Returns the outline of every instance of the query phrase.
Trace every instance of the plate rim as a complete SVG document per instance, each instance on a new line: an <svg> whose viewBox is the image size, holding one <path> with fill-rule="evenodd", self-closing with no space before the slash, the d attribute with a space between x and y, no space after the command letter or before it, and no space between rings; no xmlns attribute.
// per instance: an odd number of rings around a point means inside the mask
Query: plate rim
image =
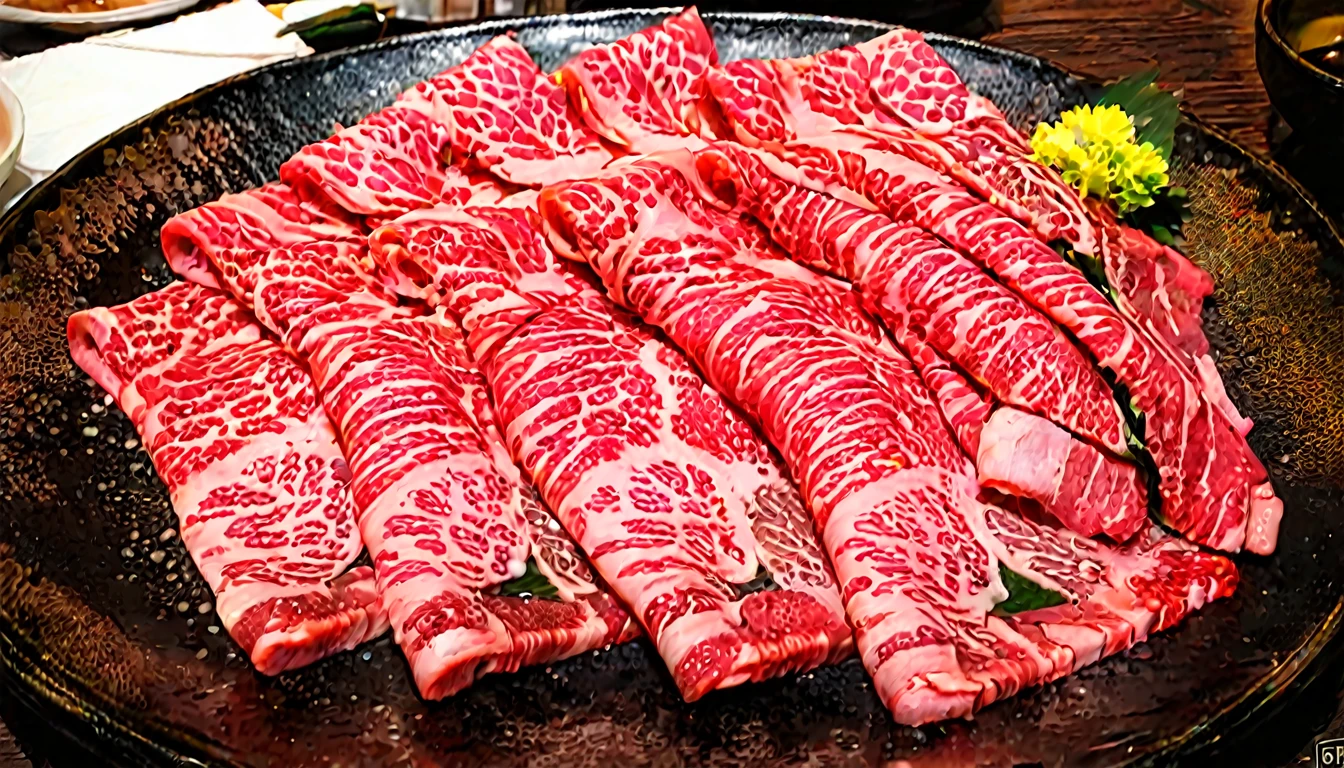
<svg viewBox="0 0 1344 768"><path fill-rule="evenodd" d="M139 5L101 11L68 13L41 11L0 4L0 20L7 23L60 26L110 25L155 18L198 5L203 0L157 0Z"/></svg>
<svg viewBox="0 0 1344 768"><path fill-rule="evenodd" d="M233 75L173 100L101 137L18 197L0 217L0 241L12 236L20 217L43 196L49 193L73 168L118 139L150 126L165 115L239 82L358 55L399 48L431 39L449 40L483 34L620 18L657 18L681 12L680 5L649 8L629 8L517 18L504 18L402 35L342 49L281 60ZM124 718L99 695L66 675L64 670L38 667L21 646L27 638L10 636L8 622L0 621L0 661L8 675L24 686L23 696L70 713L84 726L92 725L103 735L138 743L182 765L236 764L227 756L231 749L212 740L176 738L156 731L151 720ZM1164 754L1171 758L1200 749L1214 740L1199 738L1211 731L1222 733L1246 722L1264 706L1281 700L1284 690L1315 678L1303 673L1325 667L1325 650L1340 637L1344 621L1344 595L1315 630L1282 662L1205 720L1177 733L1152 742L1147 749L1124 758L1124 766ZM1272 158L1263 157L1238 144L1227 132L1198 117L1181 104L1182 117L1187 126L1215 138L1244 162L1251 164L1296 195L1324 230L1344 254L1344 226L1324 210L1317 199ZM1097 85L1098 79L1045 58L983 42L937 32L922 32L926 39L954 47L1005 58L1036 72L1059 75L1086 85ZM901 25L849 17L781 12L704 12L705 20L748 20L762 22L809 22L890 30ZM196 4L200 0L164 0L135 8ZM69 734L68 723L52 723L60 732ZM200 750L196 756L178 747Z"/></svg>

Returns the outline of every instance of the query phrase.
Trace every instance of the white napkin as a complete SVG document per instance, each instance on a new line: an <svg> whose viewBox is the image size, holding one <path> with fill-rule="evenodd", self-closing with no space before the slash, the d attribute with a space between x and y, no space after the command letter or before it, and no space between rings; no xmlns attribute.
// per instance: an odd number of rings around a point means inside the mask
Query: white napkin
<svg viewBox="0 0 1344 768"><path fill-rule="evenodd" d="M0 191L0 198L6 205L32 184L59 169L66 161L114 130L171 101L217 81L270 62L312 53L296 34L275 37L284 24L255 0L240 0L208 11L189 15L158 26L97 37L0 63L0 76L17 93L25 111L25 136L17 170Z"/></svg>

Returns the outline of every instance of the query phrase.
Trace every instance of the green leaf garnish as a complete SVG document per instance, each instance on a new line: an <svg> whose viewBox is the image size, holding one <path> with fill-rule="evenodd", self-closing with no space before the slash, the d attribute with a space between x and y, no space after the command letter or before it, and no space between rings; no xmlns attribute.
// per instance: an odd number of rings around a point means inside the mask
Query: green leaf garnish
<svg viewBox="0 0 1344 768"><path fill-rule="evenodd" d="M1114 305L1115 296L1106 274L1104 265L1100 258L1079 252L1063 241L1058 241L1053 244L1056 251L1068 261L1078 267L1090 283L1095 287Z"/></svg>
<svg viewBox="0 0 1344 768"><path fill-rule="evenodd" d="M1163 159L1168 159L1174 145L1174 132L1180 120L1179 102L1174 95L1163 90L1155 84L1158 74L1158 68L1151 68L1121 80L1107 88L1097 101L1097 106L1117 105L1132 119L1136 134L1135 141L1140 144L1147 142L1154 146Z"/></svg>
<svg viewBox="0 0 1344 768"><path fill-rule="evenodd" d="M1192 219L1187 191L1182 187L1172 187L1153 194L1153 205L1128 212L1121 217L1128 224L1138 230L1149 232L1158 242L1175 248L1180 243L1183 236L1183 226Z"/></svg>
<svg viewBox="0 0 1344 768"><path fill-rule="evenodd" d="M1033 610L1061 605L1067 600L1060 592L1043 587L1013 571L1000 562L999 569L1001 578L1010 595L994 607L993 612L996 616L1006 616Z"/></svg>
<svg viewBox="0 0 1344 768"><path fill-rule="evenodd" d="M526 569L523 575L509 581L501 583L498 588L498 595L506 597L527 598L536 598L552 600L560 600L559 593L556 587L552 585L538 567L534 559L530 558L526 564Z"/></svg>

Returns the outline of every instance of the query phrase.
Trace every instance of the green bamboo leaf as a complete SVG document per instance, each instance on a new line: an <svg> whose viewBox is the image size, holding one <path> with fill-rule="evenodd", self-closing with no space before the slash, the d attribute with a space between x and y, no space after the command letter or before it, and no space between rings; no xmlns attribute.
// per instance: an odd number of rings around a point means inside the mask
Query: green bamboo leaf
<svg viewBox="0 0 1344 768"><path fill-rule="evenodd" d="M526 569L523 575L499 585L498 595L506 597L533 598L559 600L559 593L540 570L534 559L529 558L526 564Z"/></svg>
<svg viewBox="0 0 1344 768"><path fill-rule="evenodd" d="M1117 105L1131 117L1136 130L1136 142L1140 144L1147 142L1153 145L1164 159L1169 159L1174 143L1174 132L1180 120L1179 102L1175 96L1155 84L1158 74L1158 68L1151 68L1123 79L1107 88L1097 101L1097 106Z"/></svg>
<svg viewBox="0 0 1344 768"><path fill-rule="evenodd" d="M304 34L309 33L325 34L329 31L324 29L359 21L378 21L378 12L373 4L364 3L357 5L332 9L320 14L287 25L276 34L277 38L292 33Z"/></svg>
<svg viewBox="0 0 1344 768"><path fill-rule="evenodd" d="M1067 600L1061 593L1041 586L1008 568L1000 562L999 568L1001 578L1010 595L994 607L993 613L1001 617L1038 609L1051 607L1063 604Z"/></svg>

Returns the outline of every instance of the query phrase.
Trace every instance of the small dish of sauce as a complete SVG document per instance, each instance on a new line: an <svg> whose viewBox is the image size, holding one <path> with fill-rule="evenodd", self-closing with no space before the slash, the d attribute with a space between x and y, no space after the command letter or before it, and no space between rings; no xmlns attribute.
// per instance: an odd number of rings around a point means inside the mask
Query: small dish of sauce
<svg viewBox="0 0 1344 768"><path fill-rule="evenodd" d="M1344 3L1340 3L1339 13L1317 17L1308 21L1289 32L1286 36L1289 43L1307 61L1325 71L1344 78Z"/></svg>

